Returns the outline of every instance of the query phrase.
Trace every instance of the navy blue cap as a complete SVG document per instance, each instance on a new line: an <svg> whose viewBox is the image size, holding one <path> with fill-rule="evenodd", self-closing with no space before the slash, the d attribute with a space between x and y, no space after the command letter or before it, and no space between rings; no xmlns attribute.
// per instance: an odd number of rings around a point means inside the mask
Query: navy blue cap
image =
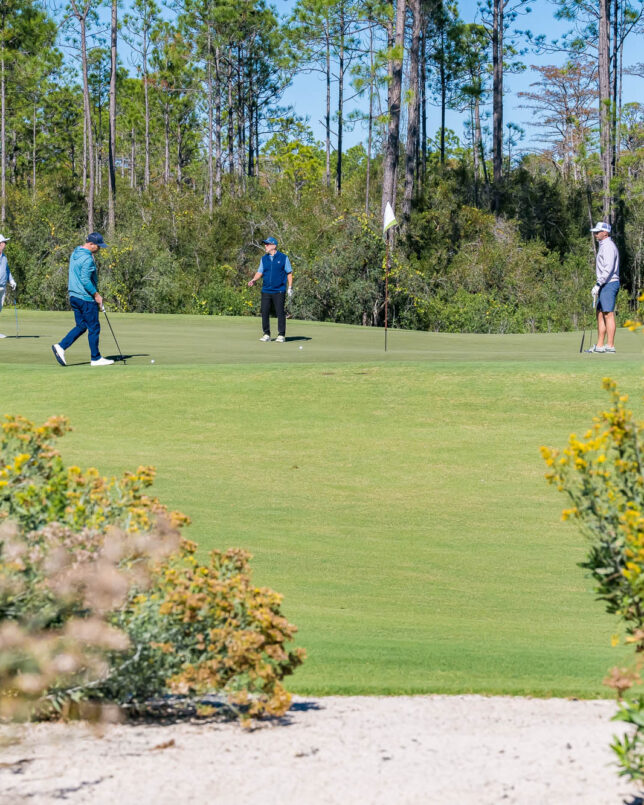
<svg viewBox="0 0 644 805"><path fill-rule="evenodd" d="M108 246L105 242L102 235L97 232L93 232L88 235L86 242L91 243L97 245L101 248L108 248Z"/></svg>
<svg viewBox="0 0 644 805"><path fill-rule="evenodd" d="M262 241L263 244L268 244L277 246L278 242L276 238L272 237L269 237Z"/></svg>

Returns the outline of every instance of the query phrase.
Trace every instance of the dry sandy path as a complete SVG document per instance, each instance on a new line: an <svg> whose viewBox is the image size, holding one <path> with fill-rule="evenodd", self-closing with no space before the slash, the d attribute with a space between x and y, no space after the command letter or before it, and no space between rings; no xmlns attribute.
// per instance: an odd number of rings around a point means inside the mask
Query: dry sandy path
<svg viewBox="0 0 644 805"><path fill-rule="evenodd" d="M415 697L331 697L316 699L297 699L285 723L246 731L234 724L186 722L166 726L133 724L104 727L101 735L81 725L42 724L19 728L19 741L0 750L0 804L56 802L133 805L211 803L223 805L503 805L513 803L524 805L619 805L624 802L644 804L633 787L618 778L608 745L613 734L623 732L623 725L608 721L615 710L614 702L467 696L423 696Z"/></svg>

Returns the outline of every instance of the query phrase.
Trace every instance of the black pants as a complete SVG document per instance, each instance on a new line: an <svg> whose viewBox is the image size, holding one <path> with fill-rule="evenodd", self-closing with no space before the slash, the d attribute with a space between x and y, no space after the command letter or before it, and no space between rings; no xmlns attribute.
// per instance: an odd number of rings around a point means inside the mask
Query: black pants
<svg viewBox="0 0 644 805"><path fill-rule="evenodd" d="M285 336L286 324L285 302L286 292L270 293L261 293L261 307L262 327L264 335L270 335L270 319L271 305L274 306L278 322L278 335Z"/></svg>

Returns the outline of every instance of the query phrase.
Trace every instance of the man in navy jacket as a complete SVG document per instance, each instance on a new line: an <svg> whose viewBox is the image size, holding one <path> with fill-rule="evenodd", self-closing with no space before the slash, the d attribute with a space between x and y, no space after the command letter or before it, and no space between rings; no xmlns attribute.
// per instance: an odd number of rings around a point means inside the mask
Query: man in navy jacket
<svg viewBox="0 0 644 805"><path fill-rule="evenodd" d="M265 247L265 253L253 278L248 282L248 286L252 287L258 279L262 277L261 311L263 335L260 340L266 342L271 341L270 330L270 318L271 306L273 306L278 320L278 336L276 341L281 343L285 342L286 319L285 306L286 294L292 297L292 268L288 256L277 250L278 241L273 237L269 237L262 242Z"/></svg>

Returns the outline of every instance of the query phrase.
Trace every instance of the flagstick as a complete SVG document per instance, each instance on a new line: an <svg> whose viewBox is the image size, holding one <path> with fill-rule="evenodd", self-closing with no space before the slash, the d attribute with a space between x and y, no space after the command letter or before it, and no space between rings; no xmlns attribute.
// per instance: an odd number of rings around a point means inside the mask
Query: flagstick
<svg viewBox="0 0 644 805"><path fill-rule="evenodd" d="M385 287L385 353L387 350L388 321L388 283L390 270L391 256L391 243L393 235L389 230L397 225L393 209L390 202L386 202L383 218L383 234L386 239Z"/></svg>
<svg viewBox="0 0 644 805"><path fill-rule="evenodd" d="M386 232L386 262L385 285L385 330L384 351L387 352L388 321L388 282L390 267L390 250L391 232Z"/></svg>

